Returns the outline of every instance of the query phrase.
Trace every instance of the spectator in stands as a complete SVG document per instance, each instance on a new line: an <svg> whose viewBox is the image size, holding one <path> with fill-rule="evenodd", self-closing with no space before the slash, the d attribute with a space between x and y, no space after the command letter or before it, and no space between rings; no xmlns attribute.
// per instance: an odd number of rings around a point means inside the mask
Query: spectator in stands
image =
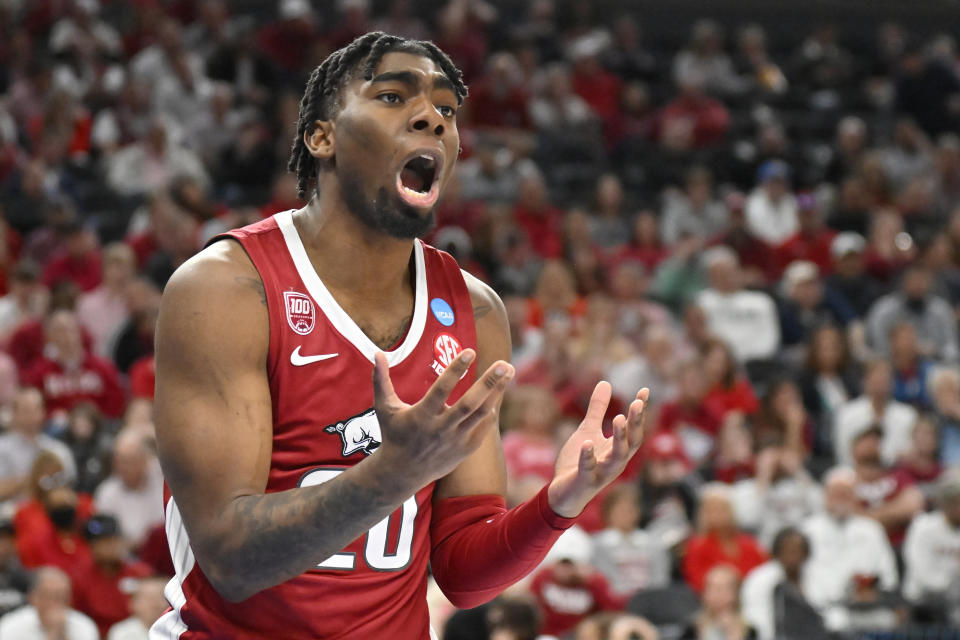
<svg viewBox="0 0 960 640"><path fill-rule="evenodd" d="M888 591L896 589L898 581L896 561L883 527L876 520L856 514L859 508L855 490L857 478L853 469L837 468L827 474L824 481L825 493L825 510L804 522L802 529L810 542L811 554L805 569L805 595L824 617L827 627L832 630L842 630L850 625L845 603L852 593L858 578L863 581L876 580L881 588Z"/></svg>
<svg viewBox="0 0 960 640"><path fill-rule="evenodd" d="M772 559L756 568L745 577L741 591L743 615L746 621L757 630L757 640L800 640L805 637L812 637L811 630L819 631L822 636L826 631L821 627L816 629L819 616L805 598L804 567L811 554L809 541L799 529L787 526L778 532L772 544ZM806 628L802 630L791 626L788 619L788 608L800 608L814 624L814 629Z"/></svg>
<svg viewBox="0 0 960 640"><path fill-rule="evenodd" d="M529 115L529 87L524 85L522 73L514 55L508 52L498 52L488 59L485 74L471 87L470 120L474 126L498 129L529 129L532 125Z"/></svg>
<svg viewBox="0 0 960 640"><path fill-rule="evenodd" d="M928 57L919 41L909 40L902 57L895 88L895 108L897 112L911 116L928 135L935 136L941 133L957 130L958 119L954 103L956 95L960 90L960 81L954 71L940 61Z"/></svg>
<svg viewBox="0 0 960 640"><path fill-rule="evenodd" d="M948 466L957 466L960 462L960 373L956 369L941 367L934 371L929 378L930 394L932 398L934 407L934 416L939 434L940 457L943 465Z"/></svg>
<svg viewBox="0 0 960 640"><path fill-rule="evenodd" d="M182 174L192 176L205 184L209 184L209 177L200 160L196 154L172 139L169 127L161 118L155 117L151 122L147 132L141 140L118 151L108 158L107 182L112 191L122 197L139 197L166 186L177 176Z"/></svg>
<svg viewBox="0 0 960 640"><path fill-rule="evenodd" d="M566 130L578 145L584 145L600 141L597 132L597 116L586 101L574 91L570 70L563 64L555 63L544 70L545 84L543 91L530 102L530 117L536 129L547 136L557 136Z"/></svg>
<svg viewBox="0 0 960 640"><path fill-rule="evenodd" d="M10 275L8 293L0 299L0 344L5 344L9 336L24 322L42 317L47 299L47 292L41 283L39 271L35 264L28 262L19 262Z"/></svg>
<svg viewBox="0 0 960 640"><path fill-rule="evenodd" d="M960 469L955 468L943 475L938 488L938 510L920 515L914 519L909 528L903 549L905 569L903 595L919 609L919 616L925 621L943 624L957 623L957 616L960 612L957 595L960 591Z"/></svg>
<svg viewBox="0 0 960 640"><path fill-rule="evenodd" d="M865 318L874 302L879 298L882 292L881 286L866 270L864 256L866 241L860 234L853 232L844 232L837 235L831 242L832 272L824 278L827 288L852 308L858 318Z"/></svg>
<svg viewBox="0 0 960 640"><path fill-rule="evenodd" d="M799 230L798 209L797 201L790 189L791 168L780 160L772 160L759 167L757 174L757 185L748 197L745 206L746 222L751 233L758 238L774 246L784 243Z"/></svg>
<svg viewBox="0 0 960 640"><path fill-rule="evenodd" d="M898 459L896 467L897 471L903 473L921 490L928 504L933 504L935 500L935 484L943 470L939 456L939 436L937 424L931 414L920 414L917 419L913 429L910 449Z"/></svg>
<svg viewBox="0 0 960 640"><path fill-rule="evenodd" d="M796 261L809 261L816 265L821 273L827 274L832 271L833 263L831 256L831 246L836 233L825 226L822 212L815 196L808 192L802 192L797 195L797 208L798 230L775 249L781 267L785 267Z"/></svg>
<svg viewBox="0 0 960 640"><path fill-rule="evenodd" d="M698 519L698 533L688 540L683 565L683 572L686 583L699 593L704 593L707 577L715 567L727 565L731 566L737 575L742 576L767 560L766 553L753 537L739 530L735 521L730 489L726 484L712 483L701 489Z"/></svg>
<svg viewBox="0 0 960 640"><path fill-rule="evenodd" d="M663 107L660 117L659 141L664 148L674 151L683 152L698 149L713 147L720 143L730 126L730 113L720 101L710 97L704 86L708 78L692 73L683 78L678 85L679 92L676 98Z"/></svg>
<svg viewBox="0 0 960 640"><path fill-rule="evenodd" d="M630 235L630 230L623 211L624 195L623 185L618 177L613 174L604 174L597 181L594 200L595 208L591 215L593 241L601 250L614 252L625 244Z"/></svg>
<svg viewBox="0 0 960 640"><path fill-rule="evenodd" d="M677 373L677 393L675 399L664 404L661 409L657 429L675 434L681 441L685 457L697 465L703 462L712 453L723 419L722 407L704 402L708 391L701 363L698 359L691 359L682 365Z"/></svg>
<svg viewBox="0 0 960 640"><path fill-rule="evenodd" d="M704 240L711 238L726 229L728 222L728 213L723 203L713 197L713 177L711 171L703 166L697 166L690 169L687 174L683 191L671 190L666 191L662 223L660 227L662 240L669 247L685 236L697 236Z"/></svg>
<svg viewBox="0 0 960 640"><path fill-rule="evenodd" d="M762 287L775 277L776 265L772 248L764 241L753 234L746 218L745 208L746 200L741 192L730 192L725 199L725 204L730 214L729 228L709 241L710 246L725 245L735 251L740 261L745 286Z"/></svg>
<svg viewBox="0 0 960 640"><path fill-rule="evenodd" d="M762 398L760 410L753 421L753 431L758 448L762 449L768 446L784 447L793 452L801 460L805 460L811 449L813 431L811 422L803 405L800 391L796 383L790 377L772 380Z"/></svg>
<svg viewBox="0 0 960 640"><path fill-rule="evenodd" d="M152 625L169 607L164 595L164 588L167 580L157 577L145 577L137 580L135 589L130 596L129 606L131 614L129 618L113 625L105 640L148 640L148 630Z"/></svg>
<svg viewBox="0 0 960 640"><path fill-rule="evenodd" d="M110 515L94 515L84 524L83 535L90 547L92 562L78 571L74 579L78 587L74 600L77 609L89 616L99 628L101 636L105 637L110 628L131 615L128 601L130 593L123 590L134 579L143 578L151 574L147 565L129 560L129 542L122 536L117 520Z"/></svg>
<svg viewBox="0 0 960 640"><path fill-rule="evenodd" d="M960 343L958 339L957 319L949 303L932 292L932 275L926 267L911 264L904 271L899 289L881 298L873 305L867 318L867 331L871 346L882 354L890 354L890 331L899 323L906 322L915 325L917 336L921 339L919 343L920 352L947 362L956 362L960 357Z"/></svg>
<svg viewBox="0 0 960 640"><path fill-rule="evenodd" d="M880 452L882 431L878 428L871 427L854 437L851 450L857 482L855 492L859 500L862 514L879 522L885 529L892 545L897 549L902 544L908 523L924 509L925 501L923 495L907 474L890 467L882 461Z"/></svg>
<svg viewBox="0 0 960 640"><path fill-rule="evenodd" d="M893 464L899 455L909 450L910 434L917 416L916 409L892 399L892 372L890 364L886 360L874 359L866 364L863 379L863 395L841 405L836 409L833 429L834 439L834 452L838 462L848 464L852 462L851 445L856 436L871 428L879 428L882 438L882 460L887 464Z"/></svg>
<svg viewBox="0 0 960 640"><path fill-rule="evenodd" d="M606 578L589 564L591 555L591 540L587 534L575 526L561 536L548 554L540 570L534 574L530 587L544 618L540 630L542 634L559 636L574 629L579 622L588 616L599 611L622 610L626 600L615 594Z"/></svg>
<svg viewBox="0 0 960 640"><path fill-rule="evenodd" d="M0 618L0 637L21 640L50 640L54 638L64 638L70 640L100 640L96 625L85 615L70 608L72 591L69 577L60 569L53 567L42 567L34 576L29 595L29 604Z"/></svg>
<svg viewBox="0 0 960 640"><path fill-rule="evenodd" d="M756 640L758 636L755 629L744 618L742 614L739 594L742 572L737 568L728 564L717 564L705 574L701 610L696 616L693 623L681 636L681 640L710 640L714 638L723 638L727 640Z"/></svg>
<svg viewBox="0 0 960 640"><path fill-rule="evenodd" d="M927 176L932 168L932 160L931 145L929 140L914 120L908 117L899 117L895 123L892 143L882 151L882 157L886 173L895 189L899 190L914 178Z"/></svg>
<svg viewBox="0 0 960 640"><path fill-rule="evenodd" d="M835 412L845 403L859 395L860 381L855 373L845 334L837 326L824 325L815 329L810 336L806 349L807 353L797 379L805 407L814 424L815 435L814 450L820 454L829 454L833 447L831 437Z"/></svg>
<svg viewBox="0 0 960 640"><path fill-rule="evenodd" d="M840 297L835 295L823 286L820 270L815 263L805 260L791 262L784 272L782 283L783 297L780 307L781 333L785 347L793 347L793 353L787 352L796 358L798 353L816 328L826 324L847 327L855 318L855 311Z"/></svg>
<svg viewBox="0 0 960 640"><path fill-rule="evenodd" d="M659 539L639 527L640 517L640 492L634 484L620 484L611 488L604 499L603 510L604 530L593 535L591 564L608 578L613 590L622 596L629 596L641 589L657 589L666 587L670 581L670 558L667 550Z"/></svg>
<svg viewBox="0 0 960 640"><path fill-rule="evenodd" d="M704 402L719 407L725 417L731 411L739 411L746 415L755 414L759 408L759 402L751 384L741 370L730 347L720 339L710 339L701 348L702 365L708 390Z"/></svg>
<svg viewBox="0 0 960 640"><path fill-rule="evenodd" d="M117 243L105 247L103 254L103 279L101 284L94 289L81 295L77 304L77 318L93 340L95 353L102 357L108 357L111 351L112 343L121 327L127 320L129 312L127 305L127 289L136 274L136 264L134 251L126 244Z"/></svg>
<svg viewBox="0 0 960 640"><path fill-rule="evenodd" d="M757 291L746 290L743 286L743 277L737 256L731 249L719 245L704 252L702 260L707 272L710 286L699 294L696 302L705 312L710 332L730 345L739 362L772 359L779 349L781 337L775 304L767 294Z"/></svg>
<svg viewBox="0 0 960 640"><path fill-rule="evenodd" d="M932 188L933 211L942 221L955 212L960 205L960 138L951 132L938 137L934 164L935 172L934 182Z"/></svg>
<svg viewBox="0 0 960 640"><path fill-rule="evenodd" d="M114 442L112 472L97 488L94 498L97 512L117 518L121 535L134 545L139 547L150 528L163 521L163 477L155 455L139 433L125 430L120 433Z"/></svg>
<svg viewBox="0 0 960 640"><path fill-rule="evenodd" d="M12 520L8 517L0 517L0 616L1 616L24 604L30 583L30 576L23 567L18 557L15 542L15 534Z"/></svg>
<svg viewBox="0 0 960 640"><path fill-rule="evenodd" d="M863 119L856 116L845 116L837 125L834 144L829 163L827 164L824 177L831 182L840 183L852 174L859 170L863 157L868 147L867 126Z"/></svg>
<svg viewBox="0 0 960 640"><path fill-rule="evenodd" d="M681 86L692 78L702 79L706 90L714 94L723 96L742 92L743 83L735 72L729 56L723 51L724 37L721 26L713 20L700 20L693 25L689 45L675 56L673 63L673 77L675 82Z"/></svg>
<svg viewBox="0 0 960 640"><path fill-rule="evenodd" d="M911 405L921 410L929 408L930 400L928 393L928 376L934 365L930 359L920 354L916 329L912 323L900 323L891 328L889 340L894 381L893 397L896 401Z"/></svg>
<svg viewBox="0 0 960 640"><path fill-rule="evenodd" d="M31 470L30 485L30 500L21 503L16 511L14 522L18 554L25 567L32 568L47 565L58 566L73 577L76 571L90 561L90 550L80 533L81 525L92 513L92 501L88 495L76 493L66 475L62 464L55 455L45 451L38 455Z"/></svg>
<svg viewBox="0 0 960 640"><path fill-rule="evenodd" d="M653 326L670 326L673 320L669 311L662 305L652 299L648 294L650 286L650 277L642 262L631 260L624 260L611 269L609 280L610 292L617 304L619 317L617 329L619 335L626 337L639 347L643 344L645 337Z"/></svg>
<svg viewBox="0 0 960 640"><path fill-rule="evenodd" d="M96 237L90 230L84 228L77 220L62 226L58 231L62 239L63 250L51 257L44 271L43 278L46 286L51 287L61 280L70 280L84 291L91 291L100 284L102 275L102 260Z"/></svg>
<svg viewBox="0 0 960 640"><path fill-rule="evenodd" d="M680 438L668 431L661 431L656 433L645 442L642 454L645 462L642 468L641 485L642 504L640 526L657 538L663 547L673 549L685 541L692 531L696 504L696 491L688 474L692 467L684 454Z"/></svg>
<svg viewBox="0 0 960 640"><path fill-rule="evenodd" d="M124 392L120 384L118 373L112 362L90 354L85 351L80 327L75 314L66 310L53 313L46 322L46 332L50 355L39 358L24 375L24 382L43 389L48 411L52 414L68 411L79 402L92 401L104 415L115 418L122 414L125 404Z"/></svg>
<svg viewBox="0 0 960 640"><path fill-rule="evenodd" d="M81 403L71 409L65 430L57 436L69 449L77 468L77 490L82 493L92 493L108 474L113 437L107 429L103 418L96 406L90 403Z"/></svg>
<svg viewBox="0 0 960 640"><path fill-rule="evenodd" d="M784 527L800 527L807 518L821 510L823 499L821 487L803 466L801 457L794 451L786 447L771 446L761 450L757 457L755 479L743 481L734 492L738 521L744 526L757 532L757 537L761 543L773 549L776 557L776 536Z"/></svg>
<svg viewBox="0 0 960 640"><path fill-rule="evenodd" d="M36 459L42 451L50 452L60 462L68 477L76 478L75 462L69 449L60 442L44 434L46 414L43 395L39 390L31 387L25 387L18 390L12 401L9 427L6 433L0 436L0 501L18 501L28 496L30 473Z"/></svg>

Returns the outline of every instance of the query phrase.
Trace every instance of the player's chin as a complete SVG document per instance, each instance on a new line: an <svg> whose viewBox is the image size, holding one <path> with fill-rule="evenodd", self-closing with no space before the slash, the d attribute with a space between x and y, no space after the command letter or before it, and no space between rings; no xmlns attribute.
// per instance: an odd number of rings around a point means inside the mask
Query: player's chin
<svg viewBox="0 0 960 640"><path fill-rule="evenodd" d="M422 237L432 230L435 224L434 206L424 207L412 206L401 198L391 198L391 206L386 207L379 221L380 228L391 236L404 239Z"/></svg>

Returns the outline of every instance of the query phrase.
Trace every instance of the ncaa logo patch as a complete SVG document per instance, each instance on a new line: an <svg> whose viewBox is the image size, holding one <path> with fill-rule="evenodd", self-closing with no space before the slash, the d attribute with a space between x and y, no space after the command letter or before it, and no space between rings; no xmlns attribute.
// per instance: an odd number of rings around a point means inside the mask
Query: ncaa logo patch
<svg viewBox="0 0 960 640"><path fill-rule="evenodd" d="M284 291L284 296L286 316L289 325L294 332L300 335L307 335L312 331L315 325L316 313L313 301L306 295L298 292L290 291Z"/></svg>
<svg viewBox="0 0 960 640"><path fill-rule="evenodd" d="M431 366L438 376L448 367L462 350L460 343L455 337L447 333L440 333L435 337L434 346L435 358Z"/></svg>
<svg viewBox="0 0 960 640"><path fill-rule="evenodd" d="M443 298L434 298L430 303L430 308L438 322L444 326L448 327L454 324L455 318L452 308Z"/></svg>

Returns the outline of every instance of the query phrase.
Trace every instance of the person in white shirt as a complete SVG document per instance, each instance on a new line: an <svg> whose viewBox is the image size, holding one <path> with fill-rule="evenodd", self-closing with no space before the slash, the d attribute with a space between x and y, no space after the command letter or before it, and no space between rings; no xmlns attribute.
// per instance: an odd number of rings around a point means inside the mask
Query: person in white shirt
<svg viewBox="0 0 960 640"><path fill-rule="evenodd" d="M954 468L944 474L939 482L939 510L916 517L909 527L904 545L905 576L903 589L904 595L911 602L928 606L937 606L949 602L960 603L960 512L960 468ZM960 609L960 604L955 604L954 609Z"/></svg>
<svg viewBox="0 0 960 640"><path fill-rule="evenodd" d="M783 622L783 612L777 605L777 589L788 590L795 596L794 601L804 601L804 567L810 555L810 544L802 532L793 527L786 527L776 534L772 547L772 559L764 564L753 569L746 577L741 588L741 605L744 618L757 632L758 640L780 640L783 636L777 633Z"/></svg>
<svg viewBox="0 0 960 640"><path fill-rule="evenodd" d="M163 522L163 484L162 473L156 457L149 448L143 436L139 431L129 428L121 431L114 442L113 461L113 473L101 483L96 492L94 498L97 513L113 515L118 520L123 536L137 545L141 543L147 532L156 525Z"/></svg>
<svg viewBox="0 0 960 640"><path fill-rule="evenodd" d="M43 395L39 390L25 386L17 391L12 402L12 412L9 430L0 437L0 501L13 500L26 496L27 477L39 452L43 450L49 451L57 456L62 463L68 479L76 479L76 468L72 453L66 445L44 434L46 410Z"/></svg>
<svg viewBox="0 0 960 640"><path fill-rule="evenodd" d="M665 588L670 583L670 559L667 551L658 538L640 528L640 493L635 485L624 483L611 488L603 503L603 517L607 528L593 535L593 552L591 564L607 577L615 591L624 596L630 595L641 589Z"/></svg>
<svg viewBox="0 0 960 640"><path fill-rule="evenodd" d="M775 304L770 296L762 292L744 289L742 275L737 254L727 246L718 246L705 251L702 258L707 274L710 286L699 294L696 303L705 313L710 332L728 344L739 362L768 359L775 356L780 346L781 339L779 319Z"/></svg>
<svg viewBox="0 0 960 640"><path fill-rule="evenodd" d="M875 520L856 514L858 502L855 490L857 479L854 471L848 468L834 468L825 477L825 510L807 520L802 528L811 545L811 556L805 568L804 582L806 595L811 604L821 612L828 628L837 632L847 628L850 622L845 604L852 591L855 577L876 577L882 590L891 591L897 588L898 580L896 561L883 527Z"/></svg>
<svg viewBox="0 0 960 640"><path fill-rule="evenodd" d="M109 630L106 640L148 640L149 627L164 613L168 606L164 593L165 580L158 577L147 577L137 581L136 587L130 597L130 610L133 615L125 620L117 623Z"/></svg>
<svg viewBox="0 0 960 640"><path fill-rule="evenodd" d="M891 365L884 359L876 359L867 363L864 374L863 395L838 406L834 421L834 454L839 464L852 465L851 446L856 436L876 424L882 431L881 458L886 465L893 465L899 457L910 450L912 431L917 418L917 411L911 406L895 401L892 396L893 382Z"/></svg>
<svg viewBox="0 0 960 640"><path fill-rule="evenodd" d="M745 208L747 228L754 236L773 246L779 245L795 234L799 228L798 207L796 198L790 190L790 167L780 160L772 160L762 164L758 170L758 185L747 198Z"/></svg>
<svg viewBox="0 0 960 640"><path fill-rule="evenodd" d="M70 608L71 596L71 583L66 573L56 567L43 567L36 572L33 585L29 594L29 604L13 611L0 618L0 640L99 640L99 634L95 623L85 615Z"/></svg>
<svg viewBox="0 0 960 640"><path fill-rule="evenodd" d="M136 257L130 245L123 243L112 243L103 250L103 276L102 283L94 289L81 295L77 304L77 317L83 327L92 336L94 343L94 350L100 357L111 357L116 337L129 318L128 288L135 278L137 270Z"/></svg>

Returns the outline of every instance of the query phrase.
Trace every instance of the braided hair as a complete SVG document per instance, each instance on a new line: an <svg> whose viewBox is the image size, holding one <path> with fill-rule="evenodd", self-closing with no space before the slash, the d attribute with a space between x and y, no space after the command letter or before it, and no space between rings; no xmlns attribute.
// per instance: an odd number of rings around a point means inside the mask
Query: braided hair
<svg viewBox="0 0 960 640"><path fill-rule="evenodd" d="M341 90L363 62L363 77L367 80L372 79L375 68L385 54L396 51L411 53L428 57L436 63L454 86L459 105L467 95L467 88L462 79L462 74L446 54L430 41L413 40L377 31L365 34L344 47L330 54L311 74L301 101L298 125L287 168L298 176L298 197L305 199L311 187L315 185L319 166L317 159L311 155L304 141L305 134L313 131L316 121L329 120L335 115Z"/></svg>

